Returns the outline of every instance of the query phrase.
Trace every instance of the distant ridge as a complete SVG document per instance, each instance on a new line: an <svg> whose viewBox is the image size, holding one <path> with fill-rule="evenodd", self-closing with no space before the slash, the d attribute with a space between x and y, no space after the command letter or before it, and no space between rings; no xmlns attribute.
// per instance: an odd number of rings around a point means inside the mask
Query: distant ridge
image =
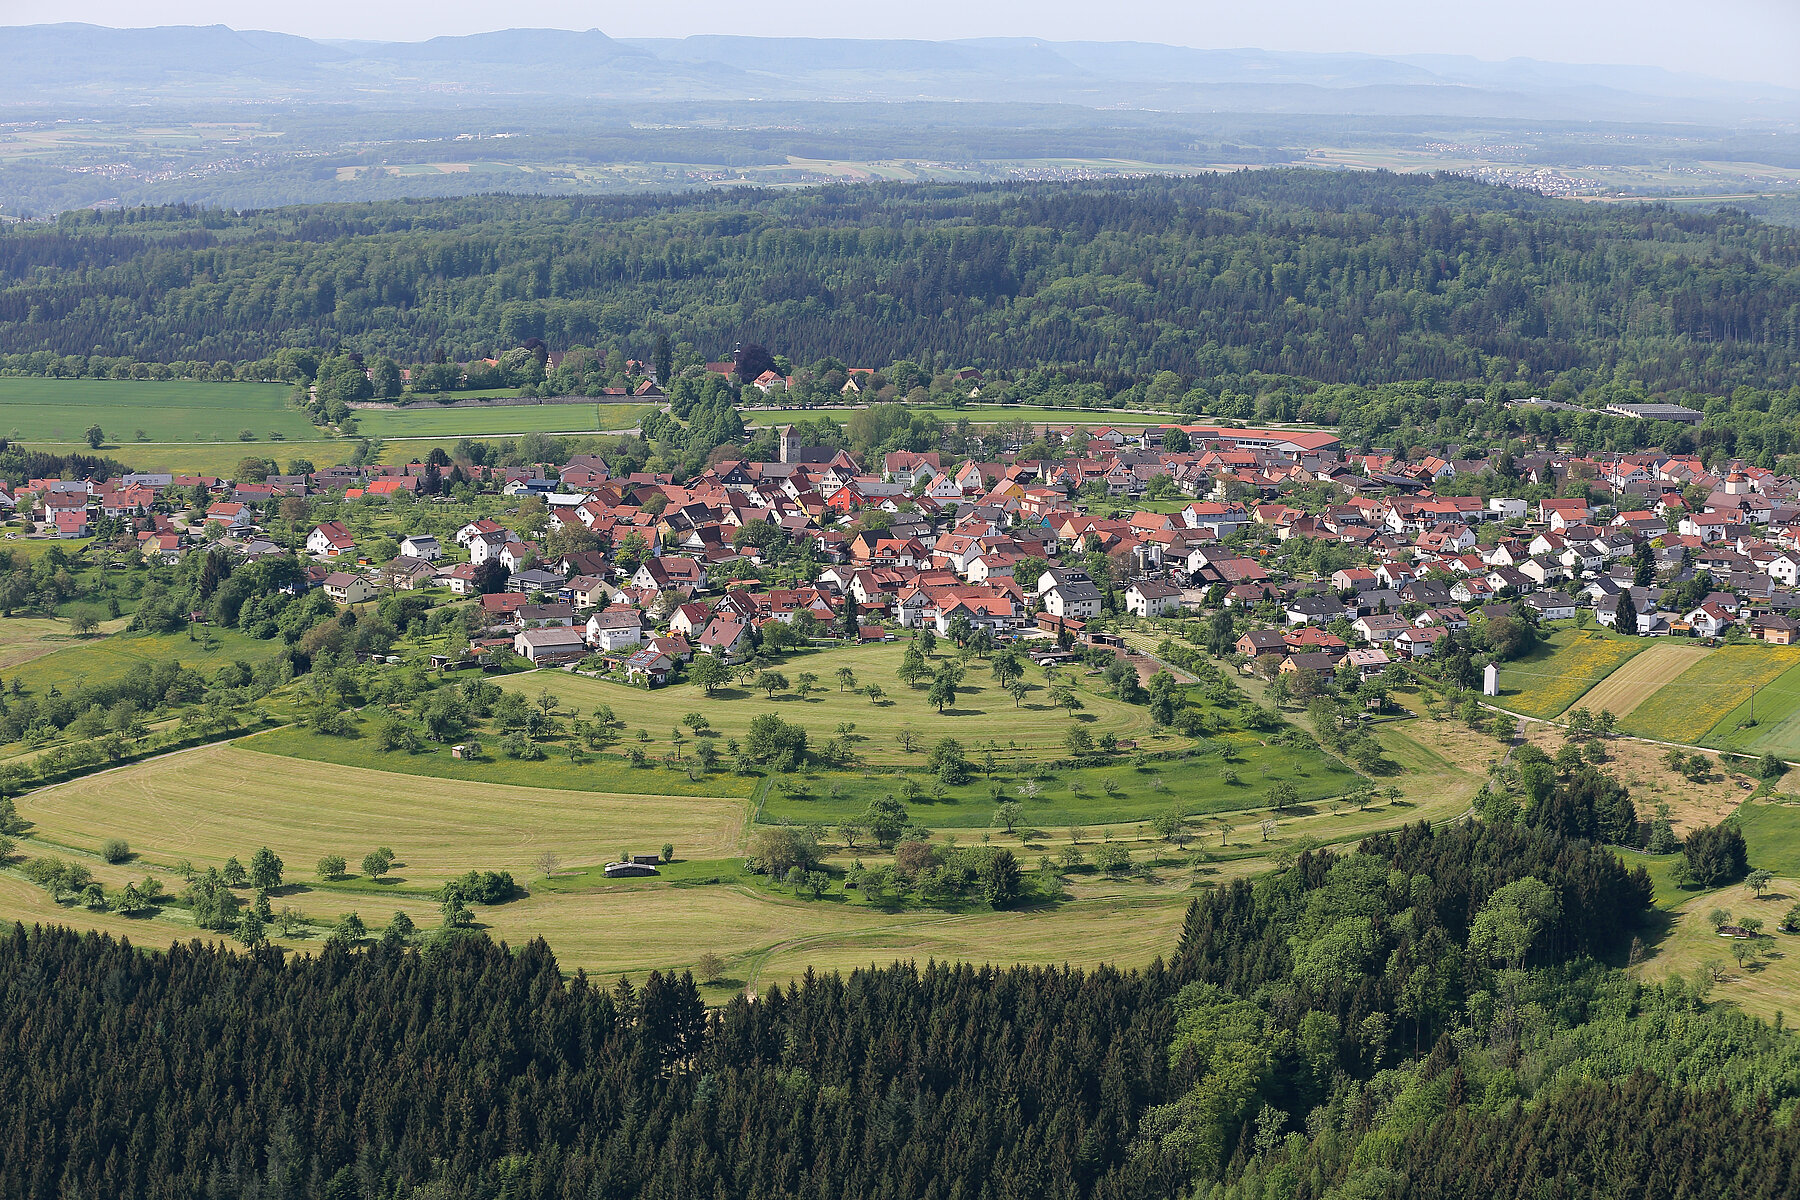
<svg viewBox="0 0 1800 1200"><path fill-rule="evenodd" d="M700 35L679 39L615 39L598 30L511 29L415 42L325 41L218 25L123 29L66 23L0 28L0 104L11 106L163 100L371 101L431 106L482 98L611 100L965 101L1051 103L1164 110L1407 116L1447 115L1522 119L1705 122L1726 125L1800 121L1800 91L1640 67L1560 64L1521 59L1494 62L1453 55L1310 54L1246 49L1199 49L1138 42L1059 42L1030 38L991 38L954 41L817 39Z"/></svg>

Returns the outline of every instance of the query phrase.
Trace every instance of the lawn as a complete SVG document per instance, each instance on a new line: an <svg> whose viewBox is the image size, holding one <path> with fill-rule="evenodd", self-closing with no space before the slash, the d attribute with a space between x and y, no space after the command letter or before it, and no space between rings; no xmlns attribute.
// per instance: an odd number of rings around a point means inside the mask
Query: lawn
<svg viewBox="0 0 1800 1200"><path fill-rule="evenodd" d="M1800 666L1795 666L1757 690L1753 698L1734 708L1715 724L1703 739L1705 745L1755 754L1772 753L1787 759L1800 758Z"/></svg>
<svg viewBox="0 0 1800 1200"><path fill-rule="evenodd" d="M1750 689L1771 683L1800 663L1800 648L1751 644L1724 647L1707 654L1637 707L1619 726L1626 732L1656 739L1697 744L1746 699Z"/></svg>
<svg viewBox="0 0 1800 1200"><path fill-rule="evenodd" d="M1772 798L1746 801L1737 814L1738 826L1746 841L1749 863L1754 868L1771 870L1777 874L1800 877L1800 796L1780 795Z"/></svg>
<svg viewBox="0 0 1800 1200"><path fill-rule="evenodd" d="M399 857L390 886L431 885L471 869L507 869L523 880L537 874L533 860L548 849L574 865L613 861L622 851L653 852L672 842L683 856L723 857L737 852L745 815L742 800L569 791L486 783L435 780L267 755L229 745L213 745L29 793L16 800L33 838L92 852L108 837L123 837L145 860L166 866L183 857L199 865L218 865L233 854L245 863L257 848L266 844L285 860L292 882L307 880L321 855L341 853L355 870L363 855L378 845L392 846Z"/></svg>
<svg viewBox="0 0 1800 1200"><path fill-rule="evenodd" d="M656 406L648 404L574 404L497 406L489 408L456 408L425 401L397 409L360 410L355 414L357 435L366 437L391 438L434 437L492 437L533 432L560 433L584 433L633 429Z"/></svg>
<svg viewBox="0 0 1800 1200"><path fill-rule="evenodd" d="M1025 680L1033 688L1020 706L994 683L986 661L970 660L956 703L941 716L926 700L926 687L909 688L897 675L904 647L890 642L793 654L777 668L794 685L802 672L817 675L820 689L803 698L790 691L769 697L736 684L707 697L699 686L684 682L649 691L564 672L539 671L502 677L500 685L533 696L547 686L562 702L588 713L604 703L630 728L645 728L659 744L667 741L670 729L687 713L702 713L723 738L743 738L753 717L767 711L805 727L816 744L836 735L839 724L852 723L855 754L873 764L899 764L918 760L900 745L901 732L909 731L924 749L945 736L957 738L970 752L994 739L1003 758L1065 754L1064 738L1079 723L1094 739L1110 732L1123 741L1143 739L1147 747L1177 749L1189 744L1187 739L1154 729L1146 706L1128 705L1095 690L1096 679L1065 669L1059 678L1075 683L1083 708L1073 716L1050 703L1041 669L1027 665ZM866 697L840 692L836 672L847 667L854 672L857 686L880 685L885 693L882 704L871 704ZM950 661L941 651L931 666Z"/></svg>
<svg viewBox="0 0 1800 1200"><path fill-rule="evenodd" d="M1667 932L1657 939L1638 969L1646 978L1663 979L1678 973L1690 979L1715 967L1723 976L1712 988L1711 999L1735 1004L1748 1013L1771 1020L1778 1013L1792 1013L1800 996L1800 936L1777 932L1781 917L1800 895L1800 885L1789 875L1778 878L1760 900L1740 885L1691 896L1667 915ZM1768 938L1761 943L1756 954L1740 966L1733 953L1735 941L1717 936L1706 916L1715 909L1724 909L1738 918L1753 915L1761 918Z"/></svg>
<svg viewBox="0 0 1800 1200"><path fill-rule="evenodd" d="M65 692L80 685L118 680L135 666L174 660L210 675L223 665L240 659L255 663L274 655L281 643L252 638L235 630L200 628L191 640L186 633L170 634L125 633L83 641L26 662L7 676L8 686L17 681L29 692L46 691L52 684Z"/></svg>
<svg viewBox="0 0 1800 1200"><path fill-rule="evenodd" d="M1644 640L1619 637L1602 630L1582 630L1567 626L1555 628L1533 652L1502 667L1499 678L1501 706L1527 716L1549 719L1558 716L1593 686L1645 648Z"/></svg>
<svg viewBox="0 0 1800 1200"><path fill-rule="evenodd" d="M81 442L89 425L100 425L109 449L129 450L141 429L149 442L237 442L241 430L249 428L261 444L274 432L291 439L309 439L319 434L306 415L286 403L292 388L280 385L171 381L64 380L23 377L0 377L0 433L29 442Z"/></svg>
<svg viewBox="0 0 1800 1200"><path fill-rule="evenodd" d="M1703 646L1671 641L1660 641L1632 659L1599 683L1581 699L1581 706L1594 713L1608 711L1621 720L1625 720L1664 686L1704 659L1711 651Z"/></svg>

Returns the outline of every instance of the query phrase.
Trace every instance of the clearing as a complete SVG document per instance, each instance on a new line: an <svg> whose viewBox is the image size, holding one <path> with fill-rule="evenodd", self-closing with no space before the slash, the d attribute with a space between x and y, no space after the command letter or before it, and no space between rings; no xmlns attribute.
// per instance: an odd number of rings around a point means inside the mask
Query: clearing
<svg viewBox="0 0 1800 1200"><path fill-rule="evenodd" d="M1791 1011L1800 993L1800 936L1778 932L1782 916L1800 895L1800 885L1792 875L1780 875L1759 900L1740 884L1693 896L1667 915L1668 931L1649 949L1637 970L1648 979L1665 979L1678 973L1690 979L1716 971L1711 1000L1734 1003L1749 1014L1772 1020L1777 1014ZM1764 938L1742 941L1717 935L1707 916L1715 909L1724 909L1737 920L1750 915L1762 919ZM1741 945L1754 950L1741 965L1736 959L1735 948Z"/></svg>
<svg viewBox="0 0 1800 1200"><path fill-rule="evenodd" d="M1581 706L1593 713L1609 711L1622 721L1637 710L1662 688L1705 658L1711 652L1703 646L1665 642L1658 642L1620 667L1582 697Z"/></svg>

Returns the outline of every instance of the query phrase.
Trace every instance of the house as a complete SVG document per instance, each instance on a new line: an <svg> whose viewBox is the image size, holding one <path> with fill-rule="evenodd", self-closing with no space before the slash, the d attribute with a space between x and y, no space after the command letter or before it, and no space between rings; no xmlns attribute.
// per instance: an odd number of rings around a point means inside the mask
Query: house
<svg viewBox="0 0 1800 1200"><path fill-rule="evenodd" d="M437 574L436 569L429 563L402 555L381 568L381 581L384 586L400 590L415 590L433 585Z"/></svg>
<svg viewBox="0 0 1800 1200"><path fill-rule="evenodd" d="M1684 618L1696 636L1711 638L1721 636L1732 623L1732 618L1717 603L1706 603L1686 614Z"/></svg>
<svg viewBox="0 0 1800 1200"><path fill-rule="evenodd" d="M669 627L672 632L683 637L692 638L705 629L712 618L712 613L705 605L689 601L677 607L670 617Z"/></svg>
<svg viewBox="0 0 1800 1200"><path fill-rule="evenodd" d="M205 519L208 524L218 524L229 530L236 530L251 524L251 511L246 504L235 502L213 502L206 511Z"/></svg>
<svg viewBox="0 0 1800 1200"><path fill-rule="evenodd" d="M665 683L672 672L674 663L670 655L652 644L639 650L625 660L623 666L629 678L643 680L653 686Z"/></svg>
<svg viewBox="0 0 1800 1200"><path fill-rule="evenodd" d="M1800 623L1787 616L1778 614L1771 614L1754 619L1751 626L1752 633L1767 643L1779 645L1794 645L1800 630Z"/></svg>
<svg viewBox="0 0 1800 1200"><path fill-rule="evenodd" d="M356 604L373 598L376 592L367 579L362 576L345 572L333 572L325 577L322 588L328 598L341 605Z"/></svg>
<svg viewBox="0 0 1800 1200"><path fill-rule="evenodd" d="M716 616L694 642L698 650L730 660L740 657L750 649L751 639L747 625Z"/></svg>
<svg viewBox="0 0 1800 1200"><path fill-rule="evenodd" d="M562 602L520 605L512 614L518 628L553 627L570 627L575 624L574 611L570 604Z"/></svg>
<svg viewBox="0 0 1800 1200"><path fill-rule="evenodd" d="M1353 630L1366 641L1378 644L1395 640L1400 634L1413 628L1405 618L1390 614L1373 614L1360 617L1352 623Z"/></svg>
<svg viewBox="0 0 1800 1200"><path fill-rule="evenodd" d="M586 624L586 635L588 642L601 650L609 652L623 647L640 645L642 640L642 623L636 611L628 608L602 610L591 615Z"/></svg>
<svg viewBox="0 0 1800 1200"><path fill-rule="evenodd" d="M582 629L558 626L522 630L513 636L513 648L516 653L535 664L572 661L586 656L588 650Z"/></svg>
<svg viewBox="0 0 1800 1200"><path fill-rule="evenodd" d="M1286 620L1291 625L1322 624L1346 615L1345 603L1333 597L1317 596L1297 597L1288 602L1285 609Z"/></svg>
<svg viewBox="0 0 1800 1200"><path fill-rule="evenodd" d="M1533 593L1527 596L1524 603L1536 613L1541 620L1566 620L1573 619L1576 607L1574 599L1562 592L1553 590Z"/></svg>
<svg viewBox="0 0 1800 1200"><path fill-rule="evenodd" d="M306 539L305 547L308 553L320 557L337 557L355 550L355 543L347 528L339 521L327 521L314 527Z"/></svg>
<svg viewBox="0 0 1800 1200"><path fill-rule="evenodd" d="M52 525L58 538L67 539L88 536L91 530L85 510L63 510L55 513Z"/></svg>
<svg viewBox="0 0 1800 1200"><path fill-rule="evenodd" d="M1317 678L1329 678L1335 671L1338 661L1337 656L1323 651L1316 651L1291 655L1283 659L1280 669L1281 674L1309 674Z"/></svg>
<svg viewBox="0 0 1800 1200"><path fill-rule="evenodd" d="M1350 650L1346 653L1345 662L1359 673L1359 677L1366 680L1381 673L1392 662L1385 650L1378 648L1360 648Z"/></svg>
<svg viewBox="0 0 1800 1200"><path fill-rule="evenodd" d="M1046 611L1055 617L1085 619L1099 615L1102 594L1085 572L1074 568L1050 568L1040 575L1037 586Z"/></svg>
<svg viewBox="0 0 1800 1200"><path fill-rule="evenodd" d="M1412 658L1429 657L1434 653L1438 644L1450 636L1448 630L1437 626L1420 628L1410 628L1403 631L1394 638L1394 644L1403 653Z"/></svg>
<svg viewBox="0 0 1800 1200"><path fill-rule="evenodd" d="M1125 605L1128 612L1141 617L1155 617L1179 610L1181 603L1181 589L1173 584L1159 580L1141 580L1132 584L1125 593Z"/></svg>
<svg viewBox="0 0 1800 1200"><path fill-rule="evenodd" d="M402 555L428 562L434 562L441 556L442 551L438 541L433 535L415 534L407 537L400 543L400 551Z"/></svg>
<svg viewBox="0 0 1800 1200"><path fill-rule="evenodd" d="M1254 659L1270 654L1286 656L1288 647L1280 632L1273 630L1251 630L1240 636L1234 644L1234 650L1250 659Z"/></svg>

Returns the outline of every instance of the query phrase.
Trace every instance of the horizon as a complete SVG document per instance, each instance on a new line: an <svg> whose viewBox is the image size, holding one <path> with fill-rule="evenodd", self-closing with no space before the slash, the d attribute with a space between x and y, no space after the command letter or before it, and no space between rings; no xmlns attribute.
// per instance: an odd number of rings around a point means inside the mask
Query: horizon
<svg viewBox="0 0 1800 1200"><path fill-rule="evenodd" d="M19 0L6 27L91 25L112 30L221 26L236 31L286 34L324 43L416 43L518 30L597 32L621 41L722 37L947 43L1003 38L1031 41L1161 45L1199 51L1361 56L1392 59L1443 56L1501 65L1520 60L1580 68L1647 68L1726 81L1800 88L1800 11L1768 0L1722 0L1698 29L1678 0L1568 0L1516 0L1499 26L1481 19L1500 6L1488 3L1475 12L1442 13L1421 0L1386 0L1349 7L1318 0L1276 0L1255 12L1168 11L1153 2L1116 6L1103 16L1063 0L1044 5L957 6L934 0L910 9L904 21L884 13L848 13L806 0L752 16L709 0L681 0L653 11L618 11L602 23L584 6L553 0L534 5L514 23L494 28L490 10L454 0L429 7L387 6L378 11L329 0L308 7L254 10L213 0L159 0L129 6L118 0Z"/></svg>

